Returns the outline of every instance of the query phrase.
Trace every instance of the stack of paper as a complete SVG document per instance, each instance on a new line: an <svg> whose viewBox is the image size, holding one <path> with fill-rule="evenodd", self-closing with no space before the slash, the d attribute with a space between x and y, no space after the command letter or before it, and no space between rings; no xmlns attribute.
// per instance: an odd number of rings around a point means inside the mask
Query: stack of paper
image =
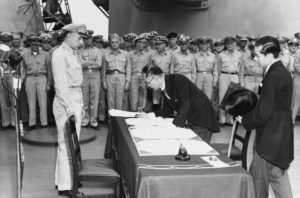
<svg viewBox="0 0 300 198"><path fill-rule="evenodd" d="M110 116L121 117L136 117L137 113L135 112L133 112L125 111L121 110L112 109L110 110L109 111Z"/></svg>
<svg viewBox="0 0 300 198"><path fill-rule="evenodd" d="M148 127L142 126L136 126L134 127L129 127L129 130L132 137L136 137L141 139L150 140L157 140L162 139L160 140L173 139L171 140L180 139L191 139L197 137L198 137L194 132L189 129L181 128L173 126L146 126Z"/></svg>
<svg viewBox="0 0 300 198"><path fill-rule="evenodd" d="M189 154L192 155L218 155L218 152L216 151L209 145L205 142L198 139L197 140L191 139L187 140L146 140L140 141L136 143L136 147L138 151L140 156L164 155L174 155L178 154L179 149L180 145L184 146Z"/></svg>

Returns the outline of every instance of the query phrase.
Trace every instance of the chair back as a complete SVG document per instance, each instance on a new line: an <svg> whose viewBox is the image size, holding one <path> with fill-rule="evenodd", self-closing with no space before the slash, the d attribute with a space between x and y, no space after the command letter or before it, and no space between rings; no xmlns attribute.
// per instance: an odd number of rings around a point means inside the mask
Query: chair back
<svg viewBox="0 0 300 198"><path fill-rule="evenodd" d="M70 152L71 156L72 167L73 183L73 190L72 197L76 197L77 192L73 192L76 191L77 191L78 187L79 180L78 175L80 167L81 161L81 154L80 145L78 140L78 136L77 136L75 120L74 116L71 116L66 124L66 131L68 142Z"/></svg>
<svg viewBox="0 0 300 198"><path fill-rule="evenodd" d="M234 129L233 139L232 143L232 147L235 146L236 148L236 143L237 141L241 143L242 145L242 150L241 148L242 156L241 154L240 158L242 161L242 167L247 168L247 155L248 147L250 139L251 134L251 130L246 130L245 134L242 134L238 133L238 127L239 123L237 122Z"/></svg>

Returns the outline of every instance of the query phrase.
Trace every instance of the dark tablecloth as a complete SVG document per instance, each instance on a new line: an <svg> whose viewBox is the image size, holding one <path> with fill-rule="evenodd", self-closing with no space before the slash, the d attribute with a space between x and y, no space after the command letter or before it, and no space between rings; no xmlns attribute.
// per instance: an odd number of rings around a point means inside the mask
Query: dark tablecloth
<svg viewBox="0 0 300 198"><path fill-rule="evenodd" d="M139 156L137 150L129 132L124 118L111 117L110 122L110 126L105 153L106 157L111 157L115 159L118 165L119 171L128 194L130 197L147 198L194 198L198 197L205 198L255 198L252 178L241 166L234 166L223 168L213 168L198 155L192 155L190 161L176 161L173 156ZM219 157L223 162L230 163L232 161L224 155L220 155Z"/></svg>

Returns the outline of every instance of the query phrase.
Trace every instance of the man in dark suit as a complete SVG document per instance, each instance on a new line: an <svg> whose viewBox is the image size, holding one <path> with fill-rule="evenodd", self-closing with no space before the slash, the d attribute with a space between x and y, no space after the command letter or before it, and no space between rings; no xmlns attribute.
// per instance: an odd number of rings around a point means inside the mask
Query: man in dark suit
<svg viewBox="0 0 300 198"><path fill-rule="evenodd" d="M260 66L264 68L265 74L263 80L260 85L259 91L260 97L258 104L251 112L243 116L241 121L246 130L251 130L256 129L255 150L252 162L250 168L250 173L253 177L256 191L256 198L264 198L268 197L269 183L271 185L276 197L283 197L288 198L293 197L288 175L287 170L294 157L294 144L293 125L291 111L291 104L293 85L292 79L290 74L279 59L280 47L279 42L274 38L269 36L265 36L256 41L255 50Z"/></svg>
<svg viewBox="0 0 300 198"><path fill-rule="evenodd" d="M162 107L154 112L156 116L169 117L175 116L173 124L179 127L189 127L200 137L207 142L210 142L212 132L218 132L220 131L213 107L210 101L206 95L193 83L189 79L184 76L179 74L175 74L165 75L160 67L155 66L149 68L146 66L143 70L144 75L147 85L153 89L162 91L163 99Z"/></svg>

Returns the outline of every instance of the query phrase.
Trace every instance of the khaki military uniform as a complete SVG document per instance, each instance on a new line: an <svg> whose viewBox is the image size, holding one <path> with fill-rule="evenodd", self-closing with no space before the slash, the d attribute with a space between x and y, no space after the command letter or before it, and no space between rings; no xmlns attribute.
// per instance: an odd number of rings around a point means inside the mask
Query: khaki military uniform
<svg viewBox="0 0 300 198"><path fill-rule="evenodd" d="M49 55L47 52L40 50L35 56L31 50L30 50L24 54L23 59L23 66L26 78L25 88L28 100L29 112L29 126L36 126L36 104L38 100L40 112L40 116L41 126L48 126L47 111L47 79L48 59Z"/></svg>
<svg viewBox="0 0 300 198"><path fill-rule="evenodd" d="M83 48L79 50L80 57L80 61L82 65L83 69L83 79L82 88L84 108L85 113L82 122L82 126L86 126L89 124L94 127L98 126L98 119L97 121L98 113L99 98L100 92L101 80L102 58L102 53L98 48L94 47L90 47L88 48Z"/></svg>
<svg viewBox="0 0 300 198"><path fill-rule="evenodd" d="M193 54L188 51L185 53L181 51L177 51L179 52L173 52L172 55L171 62L170 73L179 74L186 76L189 79L193 82L195 83L196 77L196 73L195 58Z"/></svg>
<svg viewBox="0 0 300 198"><path fill-rule="evenodd" d="M230 83L232 82L237 83L239 83L243 81L243 75L240 68L242 66L240 65L241 59L241 53L235 50L232 53L228 51L224 51L220 53L217 59L217 63L219 76L219 103L221 103ZM224 110L220 109L219 112L219 122L222 124L226 123L232 124L232 117L226 114Z"/></svg>
<svg viewBox="0 0 300 198"><path fill-rule="evenodd" d="M242 85L246 86L244 87L258 94L258 88L263 78L263 68L261 67L256 59L251 58L249 53L246 54L245 53L241 60L241 68L244 75L244 79L242 79L241 85Z"/></svg>
<svg viewBox="0 0 300 198"><path fill-rule="evenodd" d="M207 96L211 101L213 90L214 85L216 85L218 78L217 63L215 55L209 51L205 52L200 51L193 56L195 56L196 72L197 72L196 79L196 83L197 87L203 91Z"/></svg>
<svg viewBox="0 0 300 198"><path fill-rule="evenodd" d="M143 109L146 106L147 94L146 84L144 79L142 75L142 69L149 64L149 59L150 53L145 52L147 51L142 51L140 52L136 50L134 50L130 52L131 71L130 92L130 99L131 111L135 111Z"/></svg>
<svg viewBox="0 0 300 198"><path fill-rule="evenodd" d="M131 67L130 60L128 52L125 51L120 49L114 52L112 49L107 49L104 54L103 63L104 65L102 74L103 76L103 81L106 81L107 87L108 108L111 109L120 109L120 111L123 107L123 99L125 87L125 82L129 83L130 81L131 71Z"/></svg>
<svg viewBox="0 0 300 198"><path fill-rule="evenodd" d="M165 74L170 74L171 62L171 52L167 50L163 51L165 52L160 53L157 51L153 52L150 56L149 61L151 66L157 66L161 68ZM161 91L157 90L153 90L153 104L159 104L160 102Z"/></svg>
<svg viewBox="0 0 300 198"><path fill-rule="evenodd" d="M79 59L77 51L70 48L66 43L62 43L53 53L52 58L52 70L54 82L55 90L55 98L53 104L53 112L55 117L56 125L58 133L58 150L56 167L55 174L55 183L58 187L58 191L68 190L72 189L72 166L71 157L68 150L68 143L66 133L66 128L65 126L69 116L73 114L75 116L76 126L76 130L78 137L80 137L82 113L83 104L82 99L82 95L81 86L83 78L82 73L82 68Z"/></svg>

